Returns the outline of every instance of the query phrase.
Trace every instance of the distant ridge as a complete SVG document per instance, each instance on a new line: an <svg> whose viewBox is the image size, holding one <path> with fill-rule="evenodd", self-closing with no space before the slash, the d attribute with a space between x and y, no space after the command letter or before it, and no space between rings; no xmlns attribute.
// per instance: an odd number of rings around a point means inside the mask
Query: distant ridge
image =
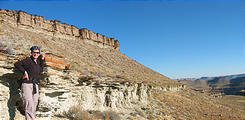
<svg viewBox="0 0 245 120"><path fill-rule="evenodd" d="M245 77L245 74L236 74L232 75L228 75L222 76L208 77L203 77L197 79L199 80L208 80L216 78L223 78L234 79L240 77Z"/></svg>
<svg viewBox="0 0 245 120"><path fill-rule="evenodd" d="M245 90L245 74L236 74L232 75L221 76L213 77L203 77L196 79L191 79L193 80L187 79L180 80L180 81L189 85L196 89L200 90L204 90L211 91L220 92L229 95L241 95L245 96L243 91Z"/></svg>
<svg viewBox="0 0 245 120"><path fill-rule="evenodd" d="M175 79L180 81L183 80L193 80L191 81L198 80L210 80L211 79L223 77L223 78L234 79L240 77L245 77L245 73L243 74L237 74L229 75L219 76L207 77L193 78L183 78Z"/></svg>

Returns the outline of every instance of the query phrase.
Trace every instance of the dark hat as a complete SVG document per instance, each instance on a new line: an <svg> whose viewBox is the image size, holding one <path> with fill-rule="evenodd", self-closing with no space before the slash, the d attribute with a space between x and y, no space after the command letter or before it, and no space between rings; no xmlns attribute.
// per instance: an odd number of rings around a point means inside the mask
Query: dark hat
<svg viewBox="0 0 245 120"><path fill-rule="evenodd" d="M33 46L29 49L32 51L35 49L38 49L40 53L40 48L37 46Z"/></svg>

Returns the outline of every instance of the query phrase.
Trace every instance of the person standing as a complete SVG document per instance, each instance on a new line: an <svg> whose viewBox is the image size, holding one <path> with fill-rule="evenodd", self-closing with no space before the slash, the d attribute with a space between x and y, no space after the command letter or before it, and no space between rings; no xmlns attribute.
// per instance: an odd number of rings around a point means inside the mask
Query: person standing
<svg viewBox="0 0 245 120"><path fill-rule="evenodd" d="M15 63L14 65L17 69L23 73L21 88L22 98L24 105L25 115L25 119L28 120L33 120L35 119L35 115L36 109L38 102L39 91L38 90L38 82L39 82L38 78L41 73L43 70L45 63L45 55L44 53L40 55L40 48L37 46L33 46L30 48L31 52L31 56L24 59Z"/></svg>

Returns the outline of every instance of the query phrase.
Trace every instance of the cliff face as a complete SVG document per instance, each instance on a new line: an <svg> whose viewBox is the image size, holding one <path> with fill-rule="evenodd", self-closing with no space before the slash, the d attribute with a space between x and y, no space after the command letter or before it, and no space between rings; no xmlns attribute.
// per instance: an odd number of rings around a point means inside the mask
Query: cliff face
<svg viewBox="0 0 245 120"><path fill-rule="evenodd" d="M57 38L74 39L84 40L89 42L90 43L98 46L104 48L110 48L114 49L119 50L119 42L118 40L114 40L114 38L107 37L104 35L97 33L94 32L85 28L79 29L75 26L64 23L59 22L61 21L55 20L48 20L43 18L42 16L29 14L23 11L17 11L4 9L0 9L0 21L2 22L6 22L20 29L22 29L38 33L43 33L50 36Z"/></svg>

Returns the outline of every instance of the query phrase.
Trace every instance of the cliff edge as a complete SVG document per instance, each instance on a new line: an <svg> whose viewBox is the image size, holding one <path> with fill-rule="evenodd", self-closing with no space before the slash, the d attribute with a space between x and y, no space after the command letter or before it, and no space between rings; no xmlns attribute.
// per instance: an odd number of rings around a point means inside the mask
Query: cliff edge
<svg viewBox="0 0 245 120"><path fill-rule="evenodd" d="M58 38L73 39L77 39L90 40L88 41L95 43L93 44L98 44L98 46L104 47L108 47L114 49L119 50L119 42L118 40L114 40L114 38L107 37L104 35L97 33L94 32L85 28L79 29L76 26L63 23L57 20L49 20L45 19L41 16L37 15L33 15L20 10L21 11L17 11L5 9L0 9L0 21L2 22L6 22L11 25L18 28L37 33L44 33L48 35L52 35L53 37Z"/></svg>

